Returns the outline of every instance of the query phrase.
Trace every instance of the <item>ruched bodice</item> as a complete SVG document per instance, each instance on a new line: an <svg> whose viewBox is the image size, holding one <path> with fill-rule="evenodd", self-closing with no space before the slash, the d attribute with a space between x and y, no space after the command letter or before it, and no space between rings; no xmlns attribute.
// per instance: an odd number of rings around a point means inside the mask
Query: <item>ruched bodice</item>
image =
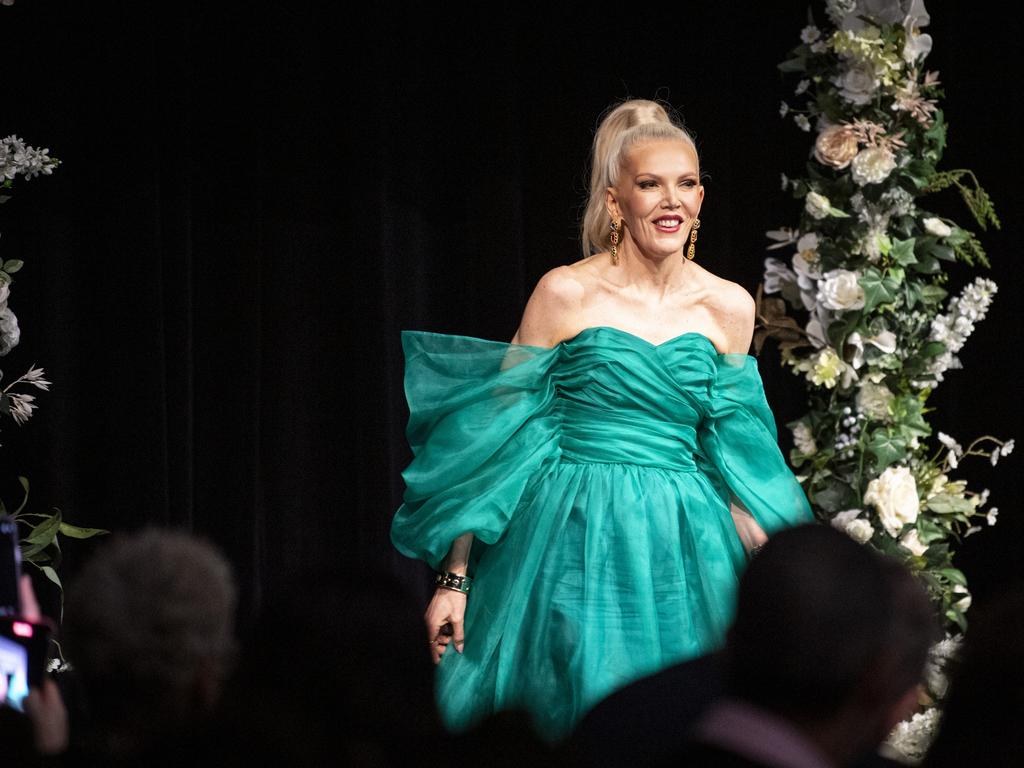
<svg viewBox="0 0 1024 768"><path fill-rule="evenodd" d="M495 709L520 706L537 714L538 728L553 740L565 735L581 714L611 690L644 674L717 647L731 618L733 589L746 560L729 511L730 497L739 501L768 533L811 518L807 500L777 448L774 420L768 408L754 357L719 353L707 336L690 332L656 345L616 328L594 326L550 349L412 331L403 334L410 419L407 433L415 458L405 472L406 494L392 525L392 538L399 551L437 567L456 537L472 531L475 584L467 605L465 654L446 653L439 668L438 700L448 726L459 730Z"/></svg>

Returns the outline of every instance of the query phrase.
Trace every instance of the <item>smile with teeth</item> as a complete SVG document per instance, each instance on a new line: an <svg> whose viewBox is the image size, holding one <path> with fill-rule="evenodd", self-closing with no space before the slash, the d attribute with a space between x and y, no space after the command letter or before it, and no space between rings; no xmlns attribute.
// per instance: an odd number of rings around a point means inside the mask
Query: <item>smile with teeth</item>
<svg viewBox="0 0 1024 768"><path fill-rule="evenodd" d="M682 224L682 218L678 216L673 215L671 216L664 216L654 220L655 227L660 231L671 232L675 232L679 230Z"/></svg>

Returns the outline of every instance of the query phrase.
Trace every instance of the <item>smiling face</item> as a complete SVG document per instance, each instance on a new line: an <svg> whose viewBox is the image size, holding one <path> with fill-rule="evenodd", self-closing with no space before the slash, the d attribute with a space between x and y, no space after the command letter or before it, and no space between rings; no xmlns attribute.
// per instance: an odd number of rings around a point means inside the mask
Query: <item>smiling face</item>
<svg viewBox="0 0 1024 768"><path fill-rule="evenodd" d="M698 216L705 190L700 183L697 156L692 146L685 141L669 139L646 142L631 149L621 170L616 185L608 188L607 205L613 221L621 221L625 240L622 248L629 249L629 241L646 257L659 259L680 254L687 244L693 220Z"/></svg>

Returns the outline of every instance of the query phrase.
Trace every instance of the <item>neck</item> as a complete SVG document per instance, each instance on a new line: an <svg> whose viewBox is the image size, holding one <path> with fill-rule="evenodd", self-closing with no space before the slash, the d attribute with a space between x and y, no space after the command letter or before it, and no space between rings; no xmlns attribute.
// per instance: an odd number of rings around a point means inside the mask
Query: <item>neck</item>
<svg viewBox="0 0 1024 768"><path fill-rule="evenodd" d="M683 258L682 251L666 256L659 255L653 256L645 253L629 240L625 241L619 251L620 268L618 272L622 277L622 283L664 290L682 287L692 278L692 271L687 269L691 265Z"/></svg>

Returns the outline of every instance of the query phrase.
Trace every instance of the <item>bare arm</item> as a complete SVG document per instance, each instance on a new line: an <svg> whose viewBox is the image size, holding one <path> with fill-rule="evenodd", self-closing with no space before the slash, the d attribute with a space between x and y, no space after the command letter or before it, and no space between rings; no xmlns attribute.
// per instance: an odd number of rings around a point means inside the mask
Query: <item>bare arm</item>
<svg viewBox="0 0 1024 768"><path fill-rule="evenodd" d="M755 317L755 303L747 291L735 284L729 284L728 290L722 291L716 314L726 342L726 353L745 354L749 351L752 339ZM750 553L752 549L767 542L767 535L738 498L730 497L730 513L738 535L746 551Z"/></svg>

